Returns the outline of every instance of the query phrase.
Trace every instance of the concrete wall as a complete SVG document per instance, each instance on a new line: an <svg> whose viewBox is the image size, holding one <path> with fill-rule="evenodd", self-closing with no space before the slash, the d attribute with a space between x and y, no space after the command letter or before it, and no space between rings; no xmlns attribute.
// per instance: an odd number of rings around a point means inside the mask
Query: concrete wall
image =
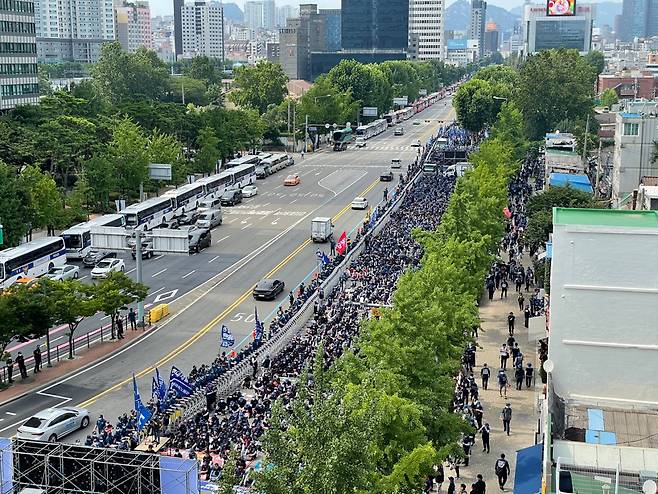
<svg viewBox="0 0 658 494"><path fill-rule="evenodd" d="M556 393L564 398L641 406L658 405L658 386L654 383L658 372L658 263L655 256L658 251L658 228L559 224L556 220L553 237L553 257L551 275L551 322L549 342L549 358L554 364L552 377ZM623 212L635 217L656 214L652 212ZM602 213L621 213L615 210Z"/></svg>

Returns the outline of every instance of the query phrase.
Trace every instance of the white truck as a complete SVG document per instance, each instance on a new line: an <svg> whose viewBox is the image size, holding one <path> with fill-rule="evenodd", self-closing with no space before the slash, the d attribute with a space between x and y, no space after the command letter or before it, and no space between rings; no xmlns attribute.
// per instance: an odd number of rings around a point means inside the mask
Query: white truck
<svg viewBox="0 0 658 494"><path fill-rule="evenodd" d="M311 238L313 242L317 242L322 243L327 242L331 236L333 232L333 225L330 217L317 217L312 220L311 233Z"/></svg>

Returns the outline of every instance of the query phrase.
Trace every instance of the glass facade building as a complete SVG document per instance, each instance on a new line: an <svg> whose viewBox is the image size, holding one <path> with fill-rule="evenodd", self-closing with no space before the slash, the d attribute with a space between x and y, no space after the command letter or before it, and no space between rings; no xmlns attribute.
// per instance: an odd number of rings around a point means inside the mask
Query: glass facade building
<svg viewBox="0 0 658 494"><path fill-rule="evenodd" d="M37 68L37 57L34 2L25 0L0 0L0 110L7 110L22 104L34 104L39 102L39 94Z"/></svg>
<svg viewBox="0 0 658 494"><path fill-rule="evenodd" d="M409 0L342 0L342 18L341 38L342 50L407 50L408 42L409 6Z"/></svg>
<svg viewBox="0 0 658 494"><path fill-rule="evenodd" d="M564 48L571 49L576 49L581 52L588 51L587 31L590 27L585 19L581 20L549 20L536 22L535 47L536 51Z"/></svg>

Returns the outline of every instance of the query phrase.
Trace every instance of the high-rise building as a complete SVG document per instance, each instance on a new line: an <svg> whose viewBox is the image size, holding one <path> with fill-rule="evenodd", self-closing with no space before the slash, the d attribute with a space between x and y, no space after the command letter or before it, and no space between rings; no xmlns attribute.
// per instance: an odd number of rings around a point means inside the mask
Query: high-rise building
<svg viewBox="0 0 658 494"><path fill-rule="evenodd" d="M319 14L316 4L301 4L300 8L299 17L288 19L286 28L280 29L279 33L280 53L280 62L286 75L291 79L310 79L310 57L312 51L326 51L326 32L325 17Z"/></svg>
<svg viewBox="0 0 658 494"><path fill-rule="evenodd" d="M494 53L499 51L500 39L500 34L495 23L496 22L491 21L486 24L484 36L484 55L486 56Z"/></svg>
<svg viewBox="0 0 658 494"><path fill-rule="evenodd" d="M617 38L622 41L630 42L636 37L643 38L647 37L658 36L658 0L624 0L621 14L617 23Z"/></svg>
<svg viewBox="0 0 658 494"><path fill-rule="evenodd" d="M275 0L262 0L262 27L269 30L276 28L276 9Z"/></svg>
<svg viewBox="0 0 658 494"><path fill-rule="evenodd" d="M422 60L437 59L442 59L444 56L444 28L445 6L444 0L409 0L409 47L408 54L410 59L418 59Z"/></svg>
<svg viewBox="0 0 658 494"><path fill-rule="evenodd" d="M23 104L36 104L39 100L39 94L37 68L37 56L35 14L35 4L30 0L18 1L0 0L0 110L7 110Z"/></svg>
<svg viewBox="0 0 658 494"><path fill-rule="evenodd" d="M406 51L408 46L409 10L409 0L342 0L342 24L341 45L343 50L375 50Z"/></svg>
<svg viewBox="0 0 658 494"><path fill-rule="evenodd" d="M87 63L93 63L98 60L102 44L115 40L115 31L114 6L112 0L38 0L35 4L35 15L37 39L37 49L38 59L45 62L54 62L66 60Z"/></svg>
<svg viewBox="0 0 658 494"><path fill-rule="evenodd" d="M286 27L286 23L287 19L296 17L296 9L289 5L286 5L276 8L276 26L280 28Z"/></svg>
<svg viewBox="0 0 658 494"><path fill-rule="evenodd" d="M325 36L326 50L331 51L336 51L341 49L341 9L319 9L319 16L324 19L325 29Z"/></svg>
<svg viewBox="0 0 658 494"><path fill-rule="evenodd" d="M198 0L193 3L185 4L181 10L182 44L182 58L192 58L196 56L206 56L224 61L223 10L222 5L214 1L209 2Z"/></svg>
<svg viewBox="0 0 658 494"><path fill-rule="evenodd" d="M246 1L245 4L245 23L249 29L255 31L263 27L263 2L259 1Z"/></svg>
<svg viewBox="0 0 658 494"><path fill-rule="evenodd" d="M524 8L524 50L526 54L533 54L543 50L564 48L575 49L584 54L591 50L594 10L594 4L576 4L573 14L558 14L548 15L545 4L538 5L526 4Z"/></svg>
<svg viewBox="0 0 658 494"><path fill-rule="evenodd" d="M486 18L487 2L483 0L471 0L470 19L468 38L476 40L479 52L477 56L481 58L484 52L484 39Z"/></svg>
<svg viewBox="0 0 658 494"><path fill-rule="evenodd" d="M116 22L115 26L116 38L121 44L124 50L131 52L135 52L139 47L144 47L149 49L153 49L153 39L151 23L150 7L147 1L139 0L134 3L125 3L121 6L115 6L115 18Z"/></svg>
<svg viewBox="0 0 658 494"><path fill-rule="evenodd" d="M183 53L182 20L181 19L182 9L184 5L184 0L173 0L174 16L174 49L175 57L181 56Z"/></svg>

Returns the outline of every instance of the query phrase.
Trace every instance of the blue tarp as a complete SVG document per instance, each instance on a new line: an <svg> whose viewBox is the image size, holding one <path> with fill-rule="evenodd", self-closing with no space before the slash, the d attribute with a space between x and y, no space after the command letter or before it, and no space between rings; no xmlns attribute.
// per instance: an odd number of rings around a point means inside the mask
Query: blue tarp
<svg viewBox="0 0 658 494"><path fill-rule="evenodd" d="M604 431L605 429L604 422L604 418L603 411L599 409L587 409L588 417L588 429L595 431Z"/></svg>
<svg viewBox="0 0 658 494"><path fill-rule="evenodd" d="M13 475L14 467L13 463L12 444L11 439L5 438L0 438L0 459L1 463L0 480L0 488L2 493L13 491Z"/></svg>
<svg viewBox="0 0 658 494"><path fill-rule="evenodd" d="M160 470L161 494L199 494L198 477L198 465L197 460L164 456L160 456Z"/></svg>
<svg viewBox="0 0 658 494"><path fill-rule="evenodd" d="M597 430L587 429L585 436L585 442L589 444L616 445L617 441L616 434L613 432L601 431Z"/></svg>
<svg viewBox="0 0 658 494"><path fill-rule="evenodd" d="M543 445L542 443L526 448L517 451L514 486L514 494L536 494L541 492L542 468L542 463Z"/></svg>
<svg viewBox="0 0 658 494"><path fill-rule="evenodd" d="M590 180L586 175L580 174L555 173L551 173L549 179L549 186L552 187L561 186L563 187L568 185L576 189L582 190L586 192L592 193L593 189Z"/></svg>

